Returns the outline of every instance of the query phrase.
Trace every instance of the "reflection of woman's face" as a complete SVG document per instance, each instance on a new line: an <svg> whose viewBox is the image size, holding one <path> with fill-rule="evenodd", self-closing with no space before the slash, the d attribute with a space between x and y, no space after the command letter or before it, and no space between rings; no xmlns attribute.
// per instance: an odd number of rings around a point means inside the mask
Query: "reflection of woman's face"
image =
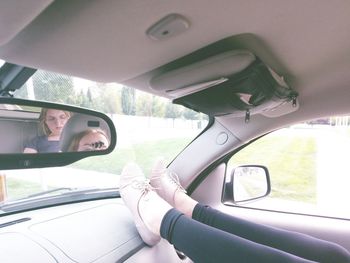
<svg viewBox="0 0 350 263"><path fill-rule="evenodd" d="M109 145L109 143L107 139L103 134L96 132L94 133L89 133L82 137L79 143L77 151L85 151L102 150L106 149Z"/></svg>
<svg viewBox="0 0 350 263"><path fill-rule="evenodd" d="M55 136L59 136L61 133L69 117L64 111L59 110L49 109L46 114L45 121L45 122L51 133L50 135Z"/></svg>

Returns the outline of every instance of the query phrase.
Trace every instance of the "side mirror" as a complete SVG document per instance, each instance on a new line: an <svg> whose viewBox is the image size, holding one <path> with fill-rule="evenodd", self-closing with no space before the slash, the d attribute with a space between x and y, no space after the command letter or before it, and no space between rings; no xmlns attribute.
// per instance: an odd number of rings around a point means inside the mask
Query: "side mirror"
<svg viewBox="0 0 350 263"><path fill-rule="evenodd" d="M17 169L61 166L69 164L86 157L96 155L101 155L109 153L115 148L116 142L116 134L115 127L111 119L106 115L102 113L77 107L66 105L46 102L25 100L10 98L0 98L0 137L3 141L0 145L0 169Z"/></svg>
<svg viewBox="0 0 350 263"><path fill-rule="evenodd" d="M268 195L271 191L271 187L269 173L268 169L264 166L258 165L244 165L235 168L232 172L230 176L226 181L224 189L223 202L226 203L231 203L235 204L250 201L259 199L264 197Z"/></svg>

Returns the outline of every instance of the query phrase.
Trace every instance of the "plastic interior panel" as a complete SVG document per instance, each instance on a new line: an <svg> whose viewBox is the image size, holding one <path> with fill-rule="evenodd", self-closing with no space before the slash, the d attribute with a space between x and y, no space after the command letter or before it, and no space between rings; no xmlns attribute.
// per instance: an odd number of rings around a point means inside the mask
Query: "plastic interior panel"
<svg viewBox="0 0 350 263"><path fill-rule="evenodd" d="M47 262L45 263L57 262L53 256L48 253L45 249L34 241L22 234L18 233L4 233L0 235L0 252L1 262L5 263L14 262L28 262L28 258L32 262Z"/></svg>
<svg viewBox="0 0 350 263"><path fill-rule="evenodd" d="M130 223L130 218L128 209L123 206L115 204L109 204L66 215L30 226L30 230L44 237L63 251L68 257L77 262L91 262L115 250L120 250L120 256L123 256L123 246L126 246L133 238L137 238L138 234L136 230ZM73 244L85 244L82 246L77 246ZM135 244L136 246L141 244L141 242ZM105 229L106 225L111 227ZM83 253L88 250L90 253Z"/></svg>
<svg viewBox="0 0 350 263"><path fill-rule="evenodd" d="M34 138L37 133L38 135L38 123L36 120L30 121L29 120L25 121L21 121L6 119L0 119L0 137L7 139L2 141L0 149L0 153L19 153L23 152L25 143L29 141ZM27 136L31 134L31 137Z"/></svg>
<svg viewBox="0 0 350 263"><path fill-rule="evenodd" d="M232 148L237 146L241 144L242 142L226 129L218 122L214 122L212 126L186 148L183 151L171 164L168 168L181 175L181 184L186 188L190 186L202 170L204 166L205 167L213 161L213 158L219 158L229 152ZM217 138L221 136L225 132L228 136L227 140L223 144L217 142Z"/></svg>

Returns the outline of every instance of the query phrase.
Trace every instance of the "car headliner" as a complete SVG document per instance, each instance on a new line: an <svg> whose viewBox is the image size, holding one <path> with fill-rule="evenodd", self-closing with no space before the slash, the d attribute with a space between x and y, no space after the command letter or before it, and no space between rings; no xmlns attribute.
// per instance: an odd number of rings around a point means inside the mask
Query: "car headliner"
<svg viewBox="0 0 350 263"><path fill-rule="evenodd" d="M258 55L280 75L285 76L286 80L299 94L300 110L275 119L257 115L253 124L245 125L240 118L222 117L217 119L223 124L233 130L238 138L245 140L251 137L249 130L261 133L296 121L331 114L342 114L350 111L348 100L350 96L350 32L350 2L346 0L328 1L312 0L308 1L252 0L222 0L218 1L204 0L181 1L155 0L140 1L136 0L120 1L110 0L88 1L84 0L66 1L43 1L27 0L27 6L18 6L21 1L1 1L0 6L0 15L5 23L0 24L0 58L10 62L31 67L44 69L103 82L131 83L141 75L226 37L249 32L259 38L264 47ZM171 13L176 13L185 17L190 23L190 28L182 34L163 40L155 41L146 36L146 30L158 20ZM136 87L161 96L167 96L164 92L154 90L145 83ZM43 10L39 16L37 10Z"/></svg>

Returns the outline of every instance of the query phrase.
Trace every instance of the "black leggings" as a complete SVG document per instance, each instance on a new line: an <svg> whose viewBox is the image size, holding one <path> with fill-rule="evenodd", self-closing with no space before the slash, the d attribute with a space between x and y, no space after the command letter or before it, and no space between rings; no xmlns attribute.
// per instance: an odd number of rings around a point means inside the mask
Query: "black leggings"
<svg viewBox="0 0 350 263"><path fill-rule="evenodd" d="M184 253L195 262L199 263L210 262L231 262L262 263L267 262L271 263L276 262L280 263L297 262L313 262L346 263L350 263L350 253L342 247L336 244L298 233L253 223L242 219L225 214L219 211L203 205L197 204L193 212L192 219L187 217L178 211L174 209L169 210L162 220L160 232L162 237L166 239L178 249Z"/></svg>

